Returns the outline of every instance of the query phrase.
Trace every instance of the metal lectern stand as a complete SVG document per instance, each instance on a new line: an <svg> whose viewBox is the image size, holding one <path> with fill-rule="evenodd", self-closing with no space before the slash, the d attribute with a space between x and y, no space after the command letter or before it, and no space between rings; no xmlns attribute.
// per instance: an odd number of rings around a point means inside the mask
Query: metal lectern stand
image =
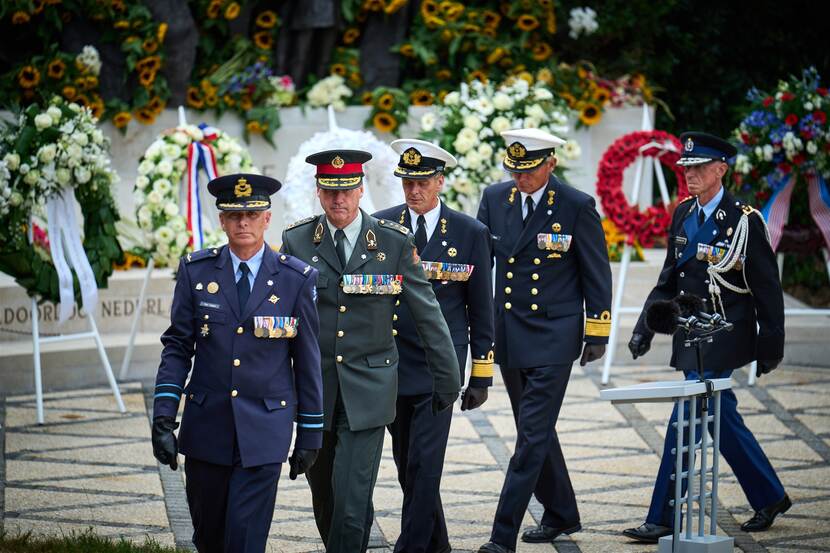
<svg viewBox="0 0 830 553"><path fill-rule="evenodd" d="M705 381L654 382L600 391L600 397L613 403L662 402L675 401L678 417L674 425L678 446L672 452L675 456L675 471L673 477L675 488L674 499L670 503L674 509L674 533L659 540L658 553L729 553L733 551L734 540L729 536L717 536L717 506L720 430L720 406L721 392L732 387L731 378L722 378ZM705 513L707 498L711 498L709 533L706 533ZM681 536L682 506L685 502L686 509L685 533ZM713 423L713 436L710 444L706 429L709 422ZM695 504L697 502L697 533L693 532ZM710 446L713 450L711 468L707 462L707 454ZM707 402L710 396L713 400L712 414L708 414ZM700 469L695 467L696 451L700 450ZM711 473L711 492L706 492L707 478ZM696 424L701 424L700 444L696 435ZM683 431L688 428L689 439L684 446ZM682 479L687 481L686 496L682 494ZM689 419L685 421L685 409L687 402L689 406ZM683 453L687 457L687 470L683 470ZM697 402L702 402L701 415L697 413Z"/></svg>

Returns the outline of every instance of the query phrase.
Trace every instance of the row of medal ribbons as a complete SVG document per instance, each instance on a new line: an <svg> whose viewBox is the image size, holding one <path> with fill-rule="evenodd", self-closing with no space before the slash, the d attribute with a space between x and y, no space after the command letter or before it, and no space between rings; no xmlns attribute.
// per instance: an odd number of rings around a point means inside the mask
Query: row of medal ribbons
<svg viewBox="0 0 830 553"><path fill-rule="evenodd" d="M353 294L400 294L402 291L403 276L399 274L382 274L378 275L364 274L348 274L343 276L343 289L344 293Z"/></svg>
<svg viewBox="0 0 830 553"><path fill-rule="evenodd" d="M719 264L727 254L727 248L700 243L698 243L697 248L696 258L701 261L706 261L711 264ZM733 267L734 270L741 270L746 256L742 254L736 261Z"/></svg>
<svg viewBox="0 0 830 553"><path fill-rule="evenodd" d="M537 245L540 250L548 250L566 252L568 251L572 240L572 235L566 234L551 234L541 233L537 235Z"/></svg>
<svg viewBox="0 0 830 553"><path fill-rule="evenodd" d="M298 318L293 317L254 316L254 336L261 338L292 338L297 335L298 325Z"/></svg>
<svg viewBox="0 0 830 553"><path fill-rule="evenodd" d="M467 281L470 277L474 269L474 265L431 261L422 261L422 266L427 278L431 280L454 281Z"/></svg>

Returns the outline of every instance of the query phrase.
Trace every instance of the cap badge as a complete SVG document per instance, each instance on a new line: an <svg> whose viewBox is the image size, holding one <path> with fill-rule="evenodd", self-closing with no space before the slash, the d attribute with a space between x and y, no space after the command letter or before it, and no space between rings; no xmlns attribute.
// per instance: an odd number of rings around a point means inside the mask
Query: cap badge
<svg viewBox="0 0 830 553"><path fill-rule="evenodd" d="M527 150L521 143L517 142L513 142L508 148L508 153L511 157L519 159L523 158L527 154Z"/></svg>
<svg viewBox="0 0 830 553"><path fill-rule="evenodd" d="M403 153L402 158L404 163L408 165L419 165L422 159L422 157L416 148L409 148Z"/></svg>
<svg viewBox="0 0 830 553"><path fill-rule="evenodd" d="M684 147L685 151L690 152L694 150L694 142L691 138L687 138L687 140L685 143Z"/></svg>
<svg viewBox="0 0 830 553"><path fill-rule="evenodd" d="M330 162L332 166L337 169L341 169L345 164L344 160L338 155Z"/></svg>
<svg viewBox="0 0 830 553"><path fill-rule="evenodd" d="M237 198L251 196L252 192L252 187L247 181L244 177L240 177L237 182L234 188L234 193Z"/></svg>
<svg viewBox="0 0 830 553"><path fill-rule="evenodd" d="M370 250L377 250L377 243L376 236L373 230L369 229L366 234L365 239L366 237L367 249Z"/></svg>

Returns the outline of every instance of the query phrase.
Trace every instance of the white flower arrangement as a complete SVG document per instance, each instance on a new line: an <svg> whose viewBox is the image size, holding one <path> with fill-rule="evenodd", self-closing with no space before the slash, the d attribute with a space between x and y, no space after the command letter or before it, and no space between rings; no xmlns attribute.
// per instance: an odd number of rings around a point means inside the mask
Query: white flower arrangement
<svg viewBox="0 0 830 553"><path fill-rule="evenodd" d="M463 83L459 90L448 93L435 113L429 111L421 117L421 137L438 143L458 159L458 166L447 172L443 198L450 207L472 213L477 207L482 188L506 178L501 165L505 156L505 145L500 133L513 128L536 127L566 139L571 130L568 121L576 118L565 101L556 97L542 82L530 87L525 80L517 79L497 87L476 81L468 85ZM581 155L579 145L572 139L556 151L559 162L558 174L563 174L565 167Z"/></svg>
<svg viewBox="0 0 830 553"><path fill-rule="evenodd" d="M136 205L136 217L139 228L143 231L147 253L153 257L157 266L176 266L180 256L187 252L190 238L186 220L179 206L179 187L183 186L187 164L187 152L190 143L204 141L204 134L198 126L188 125L163 132L147 149L138 164L138 175L134 184L133 194ZM218 175L240 172L257 173L249 153L233 138L221 131L217 131L217 137L208 143L214 152ZM204 246L209 247L222 243L224 236L220 228L203 232Z"/></svg>
<svg viewBox="0 0 830 553"><path fill-rule="evenodd" d="M352 96L352 90L345 84L345 80L340 75L332 75L322 79L313 85L307 94L307 100L309 105L313 107L326 107L331 104L338 111L343 111L345 108L345 98Z"/></svg>
<svg viewBox="0 0 830 553"><path fill-rule="evenodd" d="M599 26L596 20L597 12L589 7L577 7L570 10L568 23L570 28L569 35L572 39L576 39L581 35L587 36L592 34L597 31Z"/></svg>
<svg viewBox="0 0 830 553"><path fill-rule="evenodd" d="M76 62L87 69L87 71L93 75L99 76L102 64L98 51L94 46L86 45L76 57Z"/></svg>

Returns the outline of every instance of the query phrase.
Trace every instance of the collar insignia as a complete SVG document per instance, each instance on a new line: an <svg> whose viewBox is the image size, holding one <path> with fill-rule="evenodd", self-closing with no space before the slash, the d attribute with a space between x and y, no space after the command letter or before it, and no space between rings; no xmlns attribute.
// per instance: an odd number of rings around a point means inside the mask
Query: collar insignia
<svg viewBox="0 0 830 553"><path fill-rule="evenodd" d="M376 236L372 229L369 229L366 234L366 241L368 250L377 250L377 241Z"/></svg>
<svg viewBox="0 0 830 553"><path fill-rule="evenodd" d="M324 228L322 222L320 222L317 226L314 233L313 237L313 241L315 244L319 244L322 240L324 232Z"/></svg>

